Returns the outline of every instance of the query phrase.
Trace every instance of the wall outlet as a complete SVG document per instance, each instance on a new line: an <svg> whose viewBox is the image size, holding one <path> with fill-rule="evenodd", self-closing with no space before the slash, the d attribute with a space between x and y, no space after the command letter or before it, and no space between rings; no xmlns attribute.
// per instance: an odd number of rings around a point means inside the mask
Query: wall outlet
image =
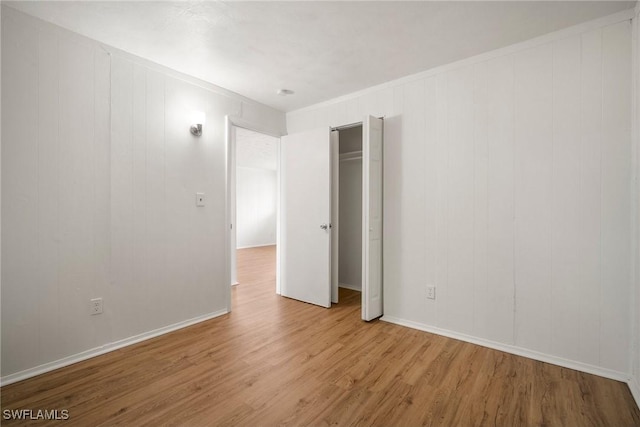
<svg viewBox="0 0 640 427"><path fill-rule="evenodd" d="M435 300L436 298L436 290L435 286L428 286L427 289L427 299L430 299Z"/></svg>
<svg viewBox="0 0 640 427"><path fill-rule="evenodd" d="M90 300L90 313L91 315L95 315L102 314L103 312L103 302L102 298L96 298Z"/></svg>

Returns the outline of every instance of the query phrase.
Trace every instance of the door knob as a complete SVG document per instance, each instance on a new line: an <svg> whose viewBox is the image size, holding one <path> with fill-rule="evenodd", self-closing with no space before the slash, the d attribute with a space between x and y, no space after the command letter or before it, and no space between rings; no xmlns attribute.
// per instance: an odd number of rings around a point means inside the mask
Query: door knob
<svg viewBox="0 0 640 427"><path fill-rule="evenodd" d="M321 224L320 227L321 229L326 230L328 229L328 224Z"/></svg>

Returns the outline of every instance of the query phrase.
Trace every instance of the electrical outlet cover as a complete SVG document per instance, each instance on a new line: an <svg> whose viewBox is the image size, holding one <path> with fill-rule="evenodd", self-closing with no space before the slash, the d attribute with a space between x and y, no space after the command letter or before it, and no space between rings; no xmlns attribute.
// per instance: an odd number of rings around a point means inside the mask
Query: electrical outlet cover
<svg viewBox="0 0 640 427"><path fill-rule="evenodd" d="M90 313L91 315L95 315L102 314L103 312L103 302L102 298L96 298L90 300Z"/></svg>

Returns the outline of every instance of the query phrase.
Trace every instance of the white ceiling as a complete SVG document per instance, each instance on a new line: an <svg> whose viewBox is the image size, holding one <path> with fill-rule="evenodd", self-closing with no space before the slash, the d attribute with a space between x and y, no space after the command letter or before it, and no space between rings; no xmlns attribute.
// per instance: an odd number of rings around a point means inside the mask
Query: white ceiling
<svg viewBox="0 0 640 427"><path fill-rule="evenodd" d="M277 165L277 138L255 132L241 128L236 128L236 163L238 167L245 167L274 170L275 172Z"/></svg>
<svg viewBox="0 0 640 427"><path fill-rule="evenodd" d="M112 2L93 1L87 2L27 1L7 3L15 8L102 42L228 89L283 111L289 111L521 41L572 25L633 7L636 2L596 1L510 1L506 2L364 1L237 2L223 1L156 2L140 1ZM296 95L284 97L275 94L279 88L293 89Z"/></svg>

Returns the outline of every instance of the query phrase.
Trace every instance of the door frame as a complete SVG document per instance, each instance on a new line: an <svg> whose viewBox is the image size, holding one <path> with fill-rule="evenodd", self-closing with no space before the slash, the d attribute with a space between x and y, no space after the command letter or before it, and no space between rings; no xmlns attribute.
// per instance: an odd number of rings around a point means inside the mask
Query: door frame
<svg viewBox="0 0 640 427"><path fill-rule="evenodd" d="M369 224L364 221L365 217L369 218L368 212L365 216L365 208L368 209L369 201L369 191L370 183L368 177L365 179L365 173L368 175L369 164L365 165L364 140L363 142L363 180L361 190L363 194L362 205L363 226L362 243L362 259L364 262L365 252L370 249L365 247L365 233L368 233ZM383 145L384 143L384 121L386 116L378 117L374 115L364 115L363 120L340 125L332 126L330 131L340 131L349 129L355 127L362 126L363 138L365 137L365 125L368 121L369 116L382 120L383 126L382 131ZM365 307L368 303L366 300L364 281L365 283L365 274L367 274L368 266L362 261L361 305L361 316L363 320L366 318ZM384 204L384 179L382 179L380 190L382 193L380 202ZM380 268L384 269L382 256L380 262ZM380 298L383 305L383 291L381 288L381 294ZM339 148L337 153L333 154L335 161L336 155L339 159ZM381 236L382 244L384 246L384 236L382 232ZM337 224L338 234L339 236L340 223ZM383 276L381 270L381 281Z"/></svg>
<svg viewBox="0 0 640 427"><path fill-rule="evenodd" d="M227 307L228 312L232 311L231 293L232 285L232 261L235 257L236 248L231 245L237 239L232 239L236 234L236 223L235 210L231 208L236 206L236 189L235 185L237 176L236 169L236 141L232 131L233 127L245 129L278 138L277 147L277 163L276 238L276 293L280 294L280 256L278 247L280 242L280 214L279 209L280 187L280 139L284 134L280 131L235 115L225 115L225 122L225 277L225 283Z"/></svg>

